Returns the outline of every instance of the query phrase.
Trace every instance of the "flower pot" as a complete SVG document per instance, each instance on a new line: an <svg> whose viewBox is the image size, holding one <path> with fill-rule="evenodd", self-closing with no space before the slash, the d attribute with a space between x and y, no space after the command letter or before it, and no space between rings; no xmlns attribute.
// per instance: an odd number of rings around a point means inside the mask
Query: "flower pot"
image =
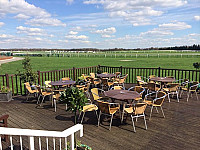
<svg viewBox="0 0 200 150"><path fill-rule="evenodd" d="M12 92L10 91L11 92L4 93L0 93L0 102L8 102L12 100Z"/></svg>

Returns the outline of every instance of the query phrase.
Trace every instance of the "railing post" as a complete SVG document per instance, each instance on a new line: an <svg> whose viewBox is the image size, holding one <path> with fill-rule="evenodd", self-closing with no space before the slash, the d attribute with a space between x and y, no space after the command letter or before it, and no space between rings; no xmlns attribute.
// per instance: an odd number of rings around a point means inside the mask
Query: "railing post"
<svg viewBox="0 0 200 150"><path fill-rule="evenodd" d="M160 72L161 68L159 66L158 68L158 77L160 77Z"/></svg>
<svg viewBox="0 0 200 150"><path fill-rule="evenodd" d="M123 75L122 70L123 67L121 65L120 68L121 75Z"/></svg>
<svg viewBox="0 0 200 150"><path fill-rule="evenodd" d="M6 87L10 88L9 87L9 75L8 74L4 74L6 75Z"/></svg>
<svg viewBox="0 0 200 150"><path fill-rule="evenodd" d="M34 137L32 136L30 137L29 138L29 150L34 150Z"/></svg>
<svg viewBox="0 0 200 150"><path fill-rule="evenodd" d="M40 86L40 71L37 71L38 77L38 83Z"/></svg>
<svg viewBox="0 0 200 150"><path fill-rule="evenodd" d="M76 78L76 69L77 68L73 67L73 79L75 82Z"/></svg>
<svg viewBox="0 0 200 150"><path fill-rule="evenodd" d="M74 134L75 133L71 134L70 147L71 150L74 150Z"/></svg>

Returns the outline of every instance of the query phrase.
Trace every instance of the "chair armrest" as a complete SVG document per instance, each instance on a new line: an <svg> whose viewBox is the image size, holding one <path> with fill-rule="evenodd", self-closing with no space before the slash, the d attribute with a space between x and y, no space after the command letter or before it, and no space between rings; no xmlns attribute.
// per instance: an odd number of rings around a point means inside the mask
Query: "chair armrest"
<svg viewBox="0 0 200 150"><path fill-rule="evenodd" d="M134 88L136 87L131 87L127 90L129 91Z"/></svg>

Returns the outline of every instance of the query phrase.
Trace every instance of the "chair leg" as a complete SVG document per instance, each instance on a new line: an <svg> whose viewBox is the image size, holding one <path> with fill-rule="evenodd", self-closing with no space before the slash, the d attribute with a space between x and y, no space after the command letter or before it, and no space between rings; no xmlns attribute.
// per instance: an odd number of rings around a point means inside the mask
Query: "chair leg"
<svg viewBox="0 0 200 150"><path fill-rule="evenodd" d="M181 98L183 91L182 89L180 93L180 98Z"/></svg>
<svg viewBox="0 0 200 150"><path fill-rule="evenodd" d="M158 108L157 110L157 106L156 108L155 106L157 113L159 113Z"/></svg>
<svg viewBox="0 0 200 150"><path fill-rule="evenodd" d="M41 94L40 96L39 94L37 104L39 104Z"/></svg>
<svg viewBox="0 0 200 150"><path fill-rule="evenodd" d="M109 130L111 131L112 121L113 117L113 113L111 116L111 118Z"/></svg>
<svg viewBox="0 0 200 150"><path fill-rule="evenodd" d="M149 120L151 119L152 112L153 110L153 105L151 108Z"/></svg>
<svg viewBox="0 0 200 150"><path fill-rule="evenodd" d="M56 113L56 106L57 108L56 103L56 99L54 99L54 103L55 111Z"/></svg>
<svg viewBox="0 0 200 150"><path fill-rule="evenodd" d="M81 125L82 124L85 113L84 111L83 113L81 121Z"/></svg>
<svg viewBox="0 0 200 150"><path fill-rule="evenodd" d="M40 106L42 106L43 102L45 98L45 97L44 95L40 104Z"/></svg>
<svg viewBox="0 0 200 150"><path fill-rule="evenodd" d="M162 106L160 106L164 119L165 117L164 112L162 108Z"/></svg>
<svg viewBox="0 0 200 150"><path fill-rule="evenodd" d="M168 93L168 99L170 103L170 93Z"/></svg>
<svg viewBox="0 0 200 150"><path fill-rule="evenodd" d="M123 107L121 119L121 124L123 121L124 115L125 111L124 113L124 109Z"/></svg>
<svg viewBox="0 0 200 150"><path fill-rule="evenodd" d="M98 123L98 127L100 125L100 121L101 111L99 113Z"/></svg>
<svg viewBox="0 0 200 150"><path fill-rule="evenodd" d="M179 91L176 91L178 103L179 101L179 96L177 95L179 95L178 92Z"/></svg>
<svg viewBox="0 0 200 150"><path fill-rule="evenodd" d="M26 101L28 101L28 100L30 93L28 93Z"/></svg>
<svg viewBox="0 0 200 150"><path fill-rule="evenodd" d="M136 132L135 127L134 121L134 117L131 115L132 121L134 132Z"/></svg>
<svg viewBox="0 0 200 150"><path fill-rule="evenodd" d="M144 118L145 128L147 131L147 126L145 116L145 114L143 112Z"/></svg>
<svg viewBox="0 0 200 150"><path fill-rule="evenodd" d="M187 97L187 103L189 99L190 92L188 92Z"/></svg>

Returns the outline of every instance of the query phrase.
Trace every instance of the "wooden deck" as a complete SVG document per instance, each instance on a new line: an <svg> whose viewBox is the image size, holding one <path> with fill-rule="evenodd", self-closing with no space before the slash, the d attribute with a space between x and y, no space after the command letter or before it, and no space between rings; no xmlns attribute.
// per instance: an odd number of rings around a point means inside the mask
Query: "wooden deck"
<svg viewBox="0 0 200 150"><path fill-rule="evenodd" d="M127 150L138 149L143 150L148 149L177 149L184 150L190 149L192 150L199 149L200 145L200 100L197 102L195 95L186 102L186 94L184 94L182 100L181 98L179 104L176 99L172 99L169 104L168 99L164 102L163 108L165 113L166 118L162 118L161 111L158 115L155 110L152 116L152 120L149 122L148 117L150 111L149 107L146 109L148 130L144 130L144 123L142 119L138 119L136 126L136 133L133 132L132 124L130 116L127 119L126 124L121 124L118 116L113 121L112 130L110 131L108 130L109 126L109 122L103 122L104 125L97 127L97 120L93 112L87 113L85 117L85 121L83 122L84 128L84 136L80 140L84 143L89 145L95 150ZM73 114L65 111L65 106L62 104L58 104L58 108L56 114L53 109L49 100L44 103L44 108L36 108L36 102L33 98L30 102L22 102L26 98L22 96L20 97L14 97L15 100L7 103L2 101L0 104L0 114L9 114L8 127L22 128L37 129L61 131L65 130L73 125Z"/></svg>

